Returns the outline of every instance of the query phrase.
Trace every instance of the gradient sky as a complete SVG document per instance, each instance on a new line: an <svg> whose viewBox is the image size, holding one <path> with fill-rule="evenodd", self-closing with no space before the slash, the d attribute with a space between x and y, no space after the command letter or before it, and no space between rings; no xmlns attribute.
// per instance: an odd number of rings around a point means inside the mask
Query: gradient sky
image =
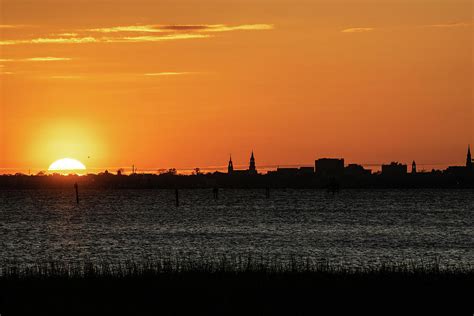
<svg viewBox="0 0 474 316"><path fill-rule="evenodd" d="M414 159L420 164L464 164L467 144L474 142L473 41L473 1L451 0L235 0L225 1L211 0L109 0L0 0L0 166L4 170L44 170L56 159L67 157L79 159L91 170L135 165L143 169L225 166L231 152L236 165L247 164L251 149L255 151L257 165L312 164L317 157L343 157L349 162L368 164L395 161L409 163Z"/></svg>

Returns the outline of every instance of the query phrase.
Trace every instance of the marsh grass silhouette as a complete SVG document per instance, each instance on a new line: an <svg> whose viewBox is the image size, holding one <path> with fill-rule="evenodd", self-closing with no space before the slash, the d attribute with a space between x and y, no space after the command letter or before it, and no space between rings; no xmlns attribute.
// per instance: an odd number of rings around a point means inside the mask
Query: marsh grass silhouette
<svg viewBox="0 0 474 316"><path fill-rule="evenodd" d="M328 309L333 313L361 311L387 314L394 312L414 311L433 312L448 311L454 315L456 311L471 312L472 308L470 296L474 282L474 270L472 266L443 266L439 263L409 262L398 264L381 264L375 267L350 268L344 265L327 262L316 262L300 257L291 257L285 261L250 256L193 259L174 257L157 258L141 262L131 260L115 263L103 260L99 262L86 261L78 263L50 262L26 264L6 263L1 266L0 275L1 312L45 314L140 314L174 315L178 314L225 315L314 315Z"/></svg>

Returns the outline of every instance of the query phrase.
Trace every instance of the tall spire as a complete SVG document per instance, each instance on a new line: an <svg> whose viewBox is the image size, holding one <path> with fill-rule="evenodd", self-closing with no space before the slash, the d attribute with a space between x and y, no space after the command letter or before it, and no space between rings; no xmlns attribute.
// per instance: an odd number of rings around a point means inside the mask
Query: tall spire
<svg viewBox="0 0 474 316"><path fill-rule="evenodd" d="M233 171L233 164L231 154L230 157L228 164L228 174L231 174Z"/></svg>
<svg viewBox="0 0 474 316"><path fill-rule="evenodd" d="M466 160L466 168L471 169L472 169L472 160L470 148L470 144L469 143L468 148Z"/></svg>
<svg viewBox="0 0 474 316"><path fill-rule="evenodd" d="M257 171L256 168L254 154L252 149L251 158L250 156L249 172L254 173L258 172Z"/></svg>

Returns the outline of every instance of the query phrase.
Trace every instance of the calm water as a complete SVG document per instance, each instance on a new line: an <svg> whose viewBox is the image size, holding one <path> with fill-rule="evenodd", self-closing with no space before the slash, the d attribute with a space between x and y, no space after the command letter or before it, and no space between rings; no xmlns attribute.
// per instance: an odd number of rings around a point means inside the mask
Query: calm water
<svg viewBox="0 0 474 316"><path fill-rule="evenodd" d="M20 261L25 263L51 260L78 261L83 259L117 261L128 259L141 260L165 253L190 257L211 256L225 254L285 257L292 254L354 266L422 259L428 261L439 258L443 264L474 264L474 190L383 190L377 191L347 190L335 195L313 190L273 190L268 200L263 190L220 190L218 201L213 200L211 190L180 190L180 208L174 206L174 190L85 190L81 192L81 204L76 204L73 190L31 190L27 191L0 191L0 261Z"/></svg>

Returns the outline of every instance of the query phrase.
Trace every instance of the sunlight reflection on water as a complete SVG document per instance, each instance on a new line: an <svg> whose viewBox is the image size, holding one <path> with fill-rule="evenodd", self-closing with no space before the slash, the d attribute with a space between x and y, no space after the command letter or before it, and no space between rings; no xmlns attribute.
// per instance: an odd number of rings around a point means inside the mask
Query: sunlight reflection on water
<svg viewBox="0 0 474 316"><path fill-rule="evenodd" d="M472 264L474 260L474 191L468 190L347 190L335 195L315 190L273 190L268 200L263 190L219 190L219 200L213 200L212 190L180 190L180 208L175 207L173 190L85 190L81 192L81 204L75 204L74 191L50 190L0 191L0 260L6 261L13 260L27 263L54 260L66 261L97 260L117 261L125 259L143 260L161 253L169 253L190 258L205 256L234 255L248 255L272 257L296 255L355 266L375 265L381 262L402 262L424 258L428 261L438 257L445 264Z"/></svg>

